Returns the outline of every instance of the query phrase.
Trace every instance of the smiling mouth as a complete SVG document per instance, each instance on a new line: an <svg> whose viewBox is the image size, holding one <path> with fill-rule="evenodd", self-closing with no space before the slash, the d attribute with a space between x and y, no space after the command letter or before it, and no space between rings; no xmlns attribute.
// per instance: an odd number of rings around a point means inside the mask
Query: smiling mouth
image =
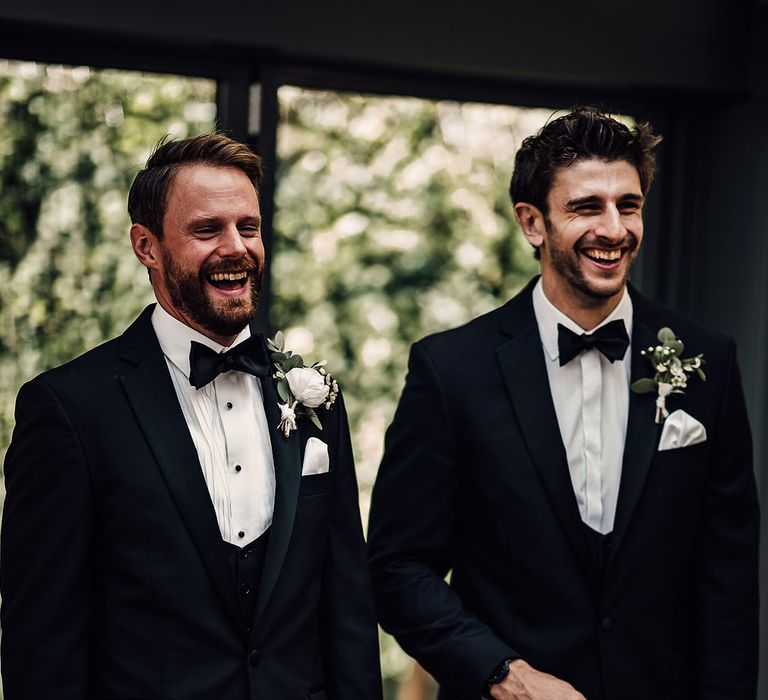
<svg viewBox="0 0 768 700"><path fill-rule="evenodd" d="M609 250L596 248L586 248L581 250L582 253L591 260L599 264L605 265L617 262L623 256L624 250L622 249L613 249Z"/></svg>
<svg viewBox="0 0 768 700"><path fill-rule="evenodd" d="M219 289L230 291L238 290L244 286L249 276L249 271L242 270L233 272L219 272L206 275L206 280L213 286Z"/></svg>

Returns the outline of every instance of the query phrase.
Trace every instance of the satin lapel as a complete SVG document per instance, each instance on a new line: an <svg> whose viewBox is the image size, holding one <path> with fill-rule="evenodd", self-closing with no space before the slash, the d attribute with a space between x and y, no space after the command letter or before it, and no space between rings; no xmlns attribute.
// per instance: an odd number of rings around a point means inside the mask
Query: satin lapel
<svg viewBox="0 0 768 700"><path fill-rule="evenodd" d="M140 360L136 368L121 377L121 381L138 422L156 459L172 497L207 569L223 601L235 620L239 622L234 585L213 506L205 482L197 454L172 384L165 360L149 323L147 329L137 328L138 322L124 336L124 356L135 361L138 349L149 350ZM150 332L153 343L144 335Z"/></svg>
<svg viewBox="0 0 768 700"><path fill-rule="evenodd" d="M518 419L523 437L559 520L580 561L590 575L594 574L587 542L583 535L583 526L573 489L565 450L562 441L550 389L538 327L531 307L530 321L517 331L511 340L498 348L497 355L508 393Z"/></svg>
<svg viewBox="0 0 768 700"><path fill-rule="evenodd" d="M609 564L613 559L626 533L639 498L659 442L661 427L655 423L655 393L638 394L630 390L629 399L628 421L619 492L613 532L613 542ZM631 384L640 378L652 376L652 369L647 359L640 354L642 350L657 344L656 334L647 324L636 315L633 322Z"/></svg>
<svg viewBox="0 0 768 700"><path fill-rule="evenodd" d="M265 377L261 382L264 398L265 412L270 431L276 480L275 506L260 587L256 615L257 621L263 612L273 591L286 556L292 533L296 510L301 474L300 447L300 428L291 432L287 439L277 428L280 421L279 399L272 377Z"/></svg>

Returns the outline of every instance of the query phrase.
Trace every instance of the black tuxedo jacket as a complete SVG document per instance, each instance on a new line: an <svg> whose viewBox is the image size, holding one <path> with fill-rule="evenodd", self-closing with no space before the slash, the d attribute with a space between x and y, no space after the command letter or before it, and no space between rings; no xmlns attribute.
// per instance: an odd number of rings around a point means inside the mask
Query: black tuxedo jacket
<svg viewBox="0 0 768 700"><path fill-rule="evenodd" d="M658 328L669 325L686 344L686 356L705 353L707 382L692 377L684 396L668 399L669 410L683 409L706 426L707 442L675 450L657 451L662 426L655 424L655 394L631 394L624 457L612 545L602 571L598 571L577 507L552 399L532 302L532 285L504 306L460 328L423 339L413 346L405 389L386 440L385 452L373 497L368 543L380 622L441 684L441 698L477 700L491 671L505 658L522 657L536 668L570 682L590 700L716 700L755 700L757 664L757 607L758 511L748 423L732 341L632 292L634 323L632 342L632 380L653 374L641 350L655 344Z"/></svg>
<svg viewBox="0 0 768 700"><path fill-rule="evenodd" d="M150 320L151 306L122 336L28 382L18 394L15 431L5 464L7 495L3 515L0 581L2 588L2 671L6 700L300 700L356 700L381 698L377 635L358 506L355 474L343 403L319 413L325 425L321 432L304 419L287 440L278 432L278 399L271 377L262 381L276 472L275 507L254 621L244 625L235 583L199 462ZM301 477L304 444L312 434L329 444L330 472Z"/></svg>

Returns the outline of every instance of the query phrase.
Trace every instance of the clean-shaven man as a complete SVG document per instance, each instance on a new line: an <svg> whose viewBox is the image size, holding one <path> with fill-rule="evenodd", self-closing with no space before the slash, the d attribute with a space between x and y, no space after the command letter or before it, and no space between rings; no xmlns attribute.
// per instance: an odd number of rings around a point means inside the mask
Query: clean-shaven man
<svg viewBox="0 0 768 700"><path fill-rule="evenodd" d="M0 577L2 592L2 666L5 700L160 700L379 700L381 696L376 625L357 500L357 488L344 406L321 373L308 369L288 409L276 386L276 369L261 337L250 333L264 267L259 200L260 160L246 146L215 134L161 144L135 179L129 197L132 251L147 270L157 300L118 338L30 381L19 392L14 433L5 464L7 495L3 514ZM322 429L300 413L314 405Z"/></svg>
<svg viewBox="0 0 768 700"><path fill-rule="evenodd" d="M380 623L439 681L443 700L658 700L755 700L757 667L758 557L758 509L749 430L733 341L680 314L657 305L626 284L643 236L643 205L653 176L655 137L646 123L631 129L597 110L582 107L547 124L539 133L525 140L516 157L511 193L521 230L540 257L542 274L506 305L457 329L431 336L413 345L405 389L387 437L385 453L373 495L369 545Z"/></svg>

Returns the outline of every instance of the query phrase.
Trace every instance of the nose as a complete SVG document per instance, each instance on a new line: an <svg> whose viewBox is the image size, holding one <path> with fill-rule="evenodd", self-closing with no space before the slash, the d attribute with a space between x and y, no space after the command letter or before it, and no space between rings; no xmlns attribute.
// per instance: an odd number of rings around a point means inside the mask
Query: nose
<svg viewBox="0 0 768 700"><path fill-rule="evenodd" d="M594 231L595 235L613 242L623 239L626 233L626 231L623 225L620 211L614 206L608 206L604 211L596 225Z"/></svg>
<svg viewBox="0 0 768 700"><path fill-rule="evenodd" d="M219 235L218 240L217 253L224 258L237 258L244 257L247 253L247 249L240 233L236 226L232 226L227 228Z"/></svg>

